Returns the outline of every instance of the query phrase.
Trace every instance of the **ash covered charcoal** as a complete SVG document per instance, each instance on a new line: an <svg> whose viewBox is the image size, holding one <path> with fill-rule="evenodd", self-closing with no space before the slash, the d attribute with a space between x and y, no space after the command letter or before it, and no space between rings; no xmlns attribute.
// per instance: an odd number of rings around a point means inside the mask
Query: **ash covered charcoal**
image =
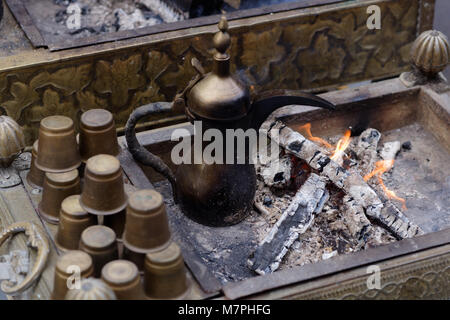
<svg viewBox="0 0 450 320"><path fill-rule="evenodd" d="M60 24L66 26L71 16L67 11L70 5L74 3L79 7L81 18L81 27L76 30L71 30L70 34L75 35L79 37L106 32L113 32L127 30L131 30L151 26L165 22L171 22L183 20L185 18L182 13L159 0L147 0L143 1L123 0L90 0L56 1L54 2L59 5L64 9L58 11L55 16L55 21Z"/></svg>
<svg viewBox="0 0 450 320"><path fill-rule="evenodd" d="M362 132L358 139L357 143L354 150L359 161L358 167L362 175L365 175L372 171L377 157L377 151L378 143L381 137L381 133L377 130L372 128L369 128Z"/></svg>
<svg viewBox="0 0 450 320"><path fill-rule="evenodd" d="M290 182L292 166L291 159L289 155L274 156L270 156L266 157L258 154L258 160L255 166L257 177L264 182L267 186L271 187L280 188L284 188L288 186Z"/></svg>
<svg viewBox="0 0 450 320"><path fill-rule="evenodd" d="M380 157L384 160L394 160L401 148L401 143L398 141L391 141L393 142L388 142L384 143L384 144L381 151L380 152Z"/></svg>
<svg viewBox="0 0 450 320"><path fill-rule="evenodd" d="M328 179L337 187L342 189L365 209L365 214L377 221L399 239L412 237L422 232L418 226L413 223L405 216L398 212L397 213L392 210L387 210L375 191L366 183L361 175L354 170L346 170L328 157L326 152L320 147L307 139L299 133L288 127L278 120L270 118L261 125L261 130L282 147L289 153L307 162L310 166ZM272 134L274 130L280 134ZM391 150L396 150L392 146Z"/></svg>
<svg viewBox="0 0 450 320"><path fill-rule="evenodd" d="M249 268L260 274L272 273L278 269L283 258L299 235L305 232L314 221L314 214L321 212L323 207L329 196L323 178L313 173L310 176L292 199L289 205L267 235L249 258L248 263Z"/></svg>

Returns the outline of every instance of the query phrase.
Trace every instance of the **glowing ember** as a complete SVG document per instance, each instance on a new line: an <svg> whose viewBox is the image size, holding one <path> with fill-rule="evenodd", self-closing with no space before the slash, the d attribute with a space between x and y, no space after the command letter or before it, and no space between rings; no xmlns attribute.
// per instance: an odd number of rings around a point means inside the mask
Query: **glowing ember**
<svg viewBox="0 0 450 320"><path fill-rule="evenodd" d="M351 134L351 130L347 129L343 137L339 140L337 144L334 152L332 156L331 157L332 160L336 160L340 158L344 153L344 152L349 145L351 140L350 138Z"/></svg>
<svg viewBox="0 0 450 320"><path fill-rule="evenodd" d="M393 167L394 161L395 160L382 160L375 163L375 169L364 177L364 180L367 181L373 177L373 176L377 175L377 177L378 181L387 197L390 199L394 199L401 202L402 204L402 208L403 210L407 210L406 203L405 199L401 198L396 195L394 191L388 189L385 185L382 179L382 175L383 173L388 171Z"/></svg>
<svg viewBox="0 0 450 320"><path fill-rule="evenodd" d="M298 131L309 140L320 144L326 148L329 149L333 149L333 146L323 139L322 139L318 137L314 137L311 132L311 125L310 123L306 123L305 125L298 127Z"/></svg>

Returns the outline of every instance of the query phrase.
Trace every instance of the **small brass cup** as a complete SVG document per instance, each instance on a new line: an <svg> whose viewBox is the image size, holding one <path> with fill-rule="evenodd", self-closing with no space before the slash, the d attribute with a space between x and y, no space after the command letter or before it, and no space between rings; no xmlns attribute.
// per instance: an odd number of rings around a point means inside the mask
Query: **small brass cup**
<svg viewBox="0 0 450 320"><path fill-rule="evenodd" d="M107 154L117 156L120 151L117 139L115 126L113 116L109 111L102 109L91 109L91 110L84 112L81 117L80 126L79 145L81 158L83 162L86 162L89 158L98 154Z"/></svg>
<svg viewBox="0 0 450 320"><path fill-rule="evenodd" d="M176 243L172 242L167 248L161 251L147 254L145 259L144 280L144 288L147 298L152 299L179 299L184 297L187 293L190 286L187 277L183 259L180 248Z"/></svg>
<svg viewBox="0 0 450 320"><path fill-rule="evenodd" d="M89 227L97 224L97 217L90 214L79 205L80 195L73 195L64 199L61 204L60 217L58 229L56 236L56 244L61 251L72 250L78 250L82 232Z"/></svg>
<svg viewBox="0 0 450 320"><path fill-rule="evenodd" d="M113 156L102 154L89 158L87 162L84 177L84 184L80 202L82 207L90 213L98 215L106 215L118 213L126 207L127 203L127 197L124 190L123 175L119 160Z"/></svg>
<svg viewBox="0 0 450 320"><path fill-rule="evenodd" d="M155 190L145 189L134 192L130 196L128 202L125 229L123 239L124 245L129 249L137 253L147 253L164 249L170 244L170 232L166 213L162 195Z"/></svg>
<svg viewBox="0 0 450 320"><path fill-rule="evenodd" d="M138 269L134 263L126 260L116 260L108 263L103 267L101 276L103 281L109 285L109 286L114 292L118 300L140 300L145 298L141 282L141 278Z"/></svg>
<svg viewBox="0 0 450 320"><path fill-rule="evenodd" d="M54 300L63 300L65 297L68 290L68 281L69 277L74 277L74 273L75 274L79 272L80 277L84 279L92 276L93 272L93 266L92 259L89 255L84 252L77 250L69 251L64 254L57 259L54 277L54 283L53 290L51 298Z"/></svg>
<svg viewBox="0 0 450 320"><path fill-rule="evenodd" d="M92 257L94 268L94 277L101 277L101 271L104 265L111 261L118 259L118 249L115 232L110 228L100 225L96 225L87 228L82 232L79 249L87 253Z"/></svg>
<svg viewBox="0 0 450 320"><path fill-rule="evenodd" d="M81 161L75 137L74 124L71 118L63 116L56 115L44 118L41 122L39 131L38 156L35 164L38 169L47 172L58 173L70 171L79 167Z"/></svg>
<svg viewBox="0 0 450 320"><path fill-rule="evenodd" d="M65 173L46 173L45 176L41 202L39 204L39 213L47 222L55 224L59 222L59 217L62 201L70 195L78 194L81 192L80 187L80 181L77 170L73 170Z"/></svg>
<svg viewBox="0 0 450 320"><path fill-rule="evenodd" d="M38 146L39 140L36 140L33 145L32 150L31 164L30 169L26 177L28 183L33 187L42 188L44 182L45 172L36 167L35 162L37 158L38 154Z"/></svg>

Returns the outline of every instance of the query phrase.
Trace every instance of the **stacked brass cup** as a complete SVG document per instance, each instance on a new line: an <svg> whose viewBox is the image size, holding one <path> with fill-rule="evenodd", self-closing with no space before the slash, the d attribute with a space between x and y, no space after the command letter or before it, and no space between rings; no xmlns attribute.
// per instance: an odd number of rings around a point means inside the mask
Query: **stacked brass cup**
<svg viewBox="0 0 450 320"><path fill-rule="evenodd" d="M95 297L102 299L175 299L185 296L190 287L180 249L171 239L167 216L162 195L153 190L140 190L133 193L128 198L125 192L122 169L119 161L116 157L120 151L116 136L116 132L112 114L106 110L94 109L82 114L78 142L75 134L74 123L70 118L62 116L50 116L42 120L39 131L39 139L33 144L32 161L27 180L32 187L43 187L42 199L39 205L39 213L47 222L59 224L56 239L57 246L62 253L56 264L52 299L88 299ZM82 287L70 284L78 273Z"/></svg>
<svg viewBox="0 0 450 320"><path fill-rule="evenodd" d="M123 237L124 252L124 256L128 259L136 263L140 271L144 269L145 254L160 251L169 246L171 238L168 222L162 195L154 190L144 189L132 193L129 198L127 207L125 229Z"/></svg>
<svg viewBox="0 0 450 320"><path fill-rule="evenodd" d="M50 223L58 223L62 201L68 196L80 193L80 181L77 169L80 165L81 161L75 137L75 130L73 120L64 116L55 115L44 118L40 124L38 142L35 142L34 153L33 155L38 157L33 161L27 180L35 185L40 185L39 175L44 172L42 199L39 205L39 212L42 218Z"/></svg>

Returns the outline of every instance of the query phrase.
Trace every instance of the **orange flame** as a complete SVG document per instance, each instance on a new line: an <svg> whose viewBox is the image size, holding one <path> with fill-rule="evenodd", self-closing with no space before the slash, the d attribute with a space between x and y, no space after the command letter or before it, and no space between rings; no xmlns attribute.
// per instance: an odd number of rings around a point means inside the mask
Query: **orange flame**
<svg viewBox="0 0 450 320"><path fill-rule="evenodd" d="M351 134L351 130L347 129L343 137L339 140L337 144L334 152L332 156L331 157L332 160L335 160L342 156L344 152L349 145L351 140L350 138Z"/></svg>
<svg viewBox="0 0 450 320"><path fill-rule="evenodd" d="M401 202L402 204L402 208L403 210L407 210L406 203L405 199L402 198L397 196L394 191L388 189L385 185L382 179L382 174L387 171L388 171L393 167L394 161L395 160L382 160L375 163L375 169L364 177L364 181L366 181L366 182L374 176L377 175L377 177L378 181L387 197L390 199L394 199Z"/></svg>
<svg viewBox="0 0 450 320"><path fill-rule="evenodd" d="M298 131L304 135L308 140L319 143L320 144L326 148L328 149L332 149L334 147L333 146L323 139L322 139L318 137L314 137L311 132L311 123L306 123L306 124L299 127L298 126Z"/></svg>

